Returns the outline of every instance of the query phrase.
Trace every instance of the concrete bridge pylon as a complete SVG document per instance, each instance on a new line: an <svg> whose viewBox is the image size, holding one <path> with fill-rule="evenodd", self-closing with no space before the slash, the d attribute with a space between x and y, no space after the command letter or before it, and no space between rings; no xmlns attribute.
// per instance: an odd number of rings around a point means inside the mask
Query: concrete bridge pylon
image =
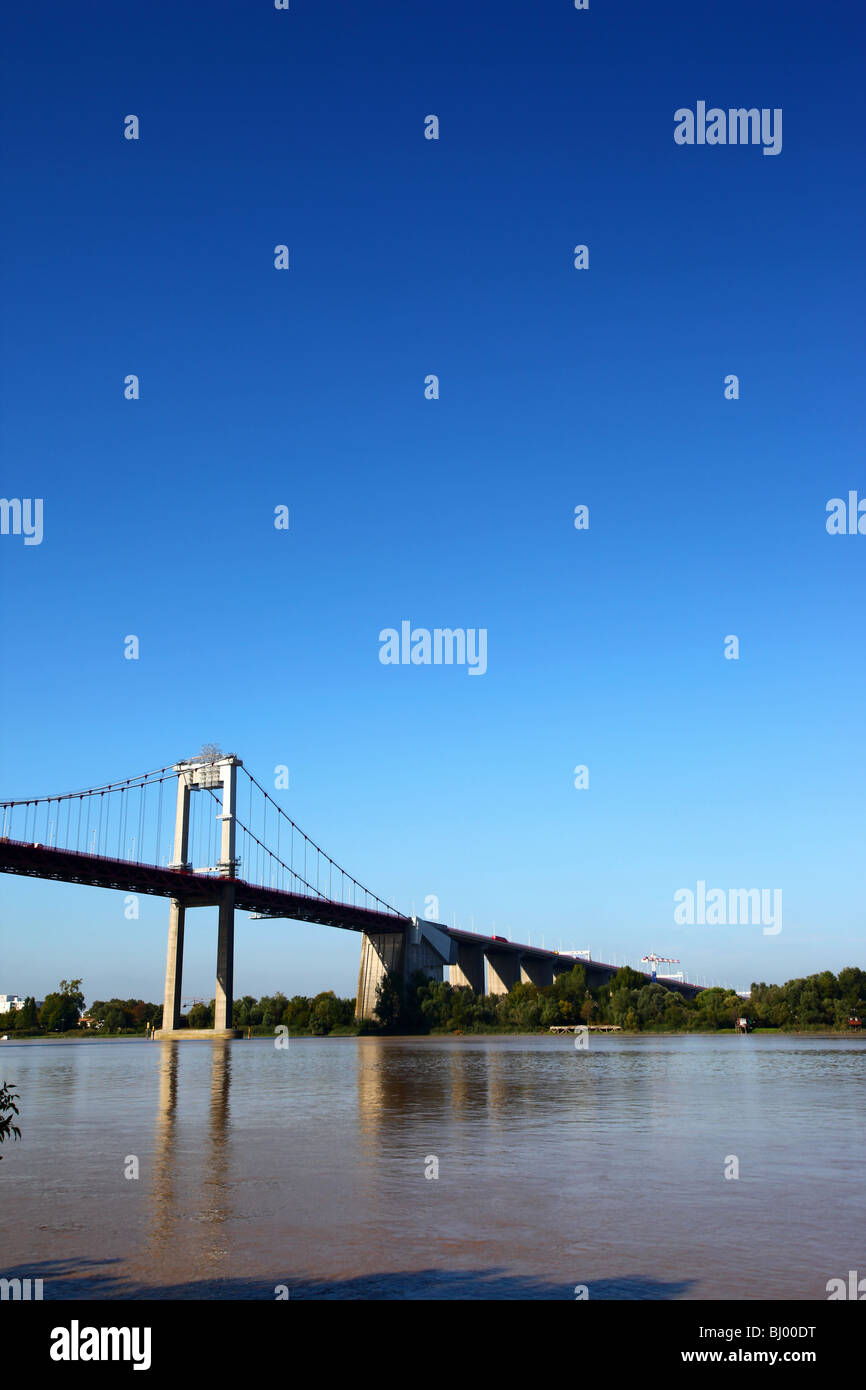
<svg viewBox="0 0 866 1390"><path fill-rule="evenodd" d="M214 905L218 907L218 925L214 1029L194 1029L180 1028L184 936L187 905L183 898L171 898L170 903L163 1017L163 1026L153 1034L158 1039L231 1039L241 1035L232 1026L234 945L236 809L237 799L237 768L243 764L235 755L221 755L213 759L201 757L178 763L173 769L178 773L176 818L172 869L188 873L190 798L193 791L221 791L221 809L220 862L215 866L219 876L213 879L213 900L209 903L195 902L197 906Z"/></svg>
<svg viewBox="0 0 866 1390"><path fill-rule="evenodd" d="M457 943L433 923L413 917L401 930L377 933L363 932L355 1015L356 1019L371 1019L375 1017L378 988L389 971L404 983L419 971L429 979L442 980L444 964L452 965L457 959Z"/></svg>

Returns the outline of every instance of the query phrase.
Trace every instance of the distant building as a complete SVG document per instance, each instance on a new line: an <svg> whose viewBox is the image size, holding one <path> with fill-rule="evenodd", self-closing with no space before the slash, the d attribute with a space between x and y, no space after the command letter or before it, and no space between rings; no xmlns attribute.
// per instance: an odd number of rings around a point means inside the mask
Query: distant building
<svg viewBox="0 0 866 1390"><path fill-rule="evenodd" d="M21 996L13 995L0 994L0 1014L12 1012L22 1009L26 1001ZM38 1012L43 1006L44 1000L35 1000L35 1005Z"/></svg>

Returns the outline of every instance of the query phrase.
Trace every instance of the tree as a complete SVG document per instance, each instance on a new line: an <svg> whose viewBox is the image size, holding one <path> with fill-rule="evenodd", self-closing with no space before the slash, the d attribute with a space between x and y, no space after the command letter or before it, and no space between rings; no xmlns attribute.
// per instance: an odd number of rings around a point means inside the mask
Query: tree
<svg viewBox="0 0 866 1390"><path fill-rule="evenodd" d="M309 1019L309 1025L315 1035L320 1036L329 1034L341 1021L341 1015L340 1004L333 991L327 991L319 994L313 999Z"/></svg>
<svg viewBox="0 0 866 1390"><path fill-rule="evenodd" d="M239 1000L233 1001L233 1026L240 1028L249 1027L252 1023L252 1011L256 1004L255 998L251 996L244 996Z"/></svg>
<svg viewBox="0 0 866 1390"><path fill-rule="evenodd" d="M447 981L438 981L430 979L424 982L416 994L421 1021L421 1026L426 1032L433 1028L461 1028L465 1014L465 1003L464 996L471 997L473 991L460 987L452 987Z"/></svg>
<svg viewBox="0 0 866 1390"><path fill-rule="evenodd" d="M856 967L846 967L840 971L837 980L841 1003L847 1013L861 1013L866 1011L866 972Z"/></svg>
<svg viewBox="0 0 866 1390"><path fill-rule="evenodd" d="M13 1025L16 1030L32 1030L38 1026L38 1011L36 1007L35 997L29 996L25 1000L24 1005L15 1012Z"/></svg>
<svg viewBox="0 0 866 1390"><path fill-rule="evenodd" d="M637 1014L634 1007L638 991L631 988L619 988L611 990L610 1001L610 1009L613 1022L623 1027L630 1028L638 1028ZM633 1024L625 1021L629 1015L634 1019Z"/></svg>
<svg viewBox="0 0 866 1390"><path fill-rule="evenodd" d="M655 1025L661 1020L669 991L657 983L644 984L638 991L635 1003L635 1009L641 1025Z"/></svg>
<svg viewBox="0 0 866 1390"><path fill-rule="evenodd" d="M546 997L542 1006L539 1018L539 1021L542 1027L549 1027L557 1024L561 1021L559 1013L558 1001L554 998L550 997Z"/></svg>
<svg viewBox="0 0 866 1390"><path fill-rule="evenodd" d="M213 1029L214 1023L214 1017L208 1004L194 1004L186 1017L186 1025L192 1029Z"/></svg>
<svg viewBox="0 0 866 1390"><path fill-rule="evenodd" d="M571 970L558 975L553 985L553 992L557 999L569 1000L579 1006L579 1002L584 999L586 991L586 976L585 967L580 963L575 963Z"/></svg>
<svg viewBox="0 0 866 1390"><path fill-rule="evenodd" d="M69 981L65 980L61 980L59 987L60 993L74 1003L79 1013L84 1010L85 1000L80 988L82 982L81 978Z"/></svg>
<svg viewBox="0 0 866 1390"><path fill-rule="evenodd" d="M620 989L636 990L641 988L647 984L645 976L628 966L624 966L618 969L610 981L610 991L614 992Z"/></svg>
<svg viewBox="0 0 866 1390"><path fill-rule="evenodd" d="M40 1024L50 1031L68 1031L77 1027L80 1015L84 1007L84 996L80 991L81 979L68 981L62 979L58 991L47 994L39 1018Z"/></svg>
<svg viewBox="0 0 866 1390"><path fill-rule="evenodd" d="M664 1011L662 1019L663 1025L666 1029L675 1030L685 1029L689 1026L690 1011L686 1000L681 993L674 991L668 991L664 1004Z"/></svg>
<svg viewBox="0 0 866 1390"><path fill-rule="evenodd" d="M18 1108L15 1102L20 1096L11 1090L6 1081L0 1085L0 1144L8 1138L16 1140L21 1137L21 1130L13 1121L12 1117L19 1114Z"/></svg>
<svg viewBox="0 0 866 1390"><path fill-rule="evenodd" d="M280 1023L282 1019L289 1001L282 991L278 990L271 998L269 1011L273 1018L275 1024Z"/></svg>
<svg viewBox="0 0 866 1390"><path fill-rule="evenodd" d="M425 1033L427 1029L427 1020L420 1005L429 979L422 971L414 971L408 979L402 992L403 1005L400 1016L400 1030L409 1033Z"/></svg>
<svg viewBox="0 0 866 1390"><path fill-rule="evenodd" d="M395 972L387 970L377 985L376 1002L374 1009L375 1016L385 1031L396 1031L402 1015L402 992L399 979Z"/></svg>
<svg viewBox="0 0 866 1390"><path fill-rule="evenodd" d="M310 1000L303 996L293 996L285 1006L281 1021L292 1031L301 1032L308 1029L310 1021Z"/></svg>

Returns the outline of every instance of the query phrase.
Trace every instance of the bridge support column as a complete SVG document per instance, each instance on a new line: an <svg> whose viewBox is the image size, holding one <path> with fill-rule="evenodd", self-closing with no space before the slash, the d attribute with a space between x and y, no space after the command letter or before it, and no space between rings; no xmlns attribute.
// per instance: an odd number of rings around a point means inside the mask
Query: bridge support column
<svg viewBox="0 0 866 1390"><path fill-rule="evenodd" d="M520 963L520 978L522 983L532 983L539 987L551 986L554 982L553 959L541 957L523 956Z"/></svg>
<svg viewBox="0 0 866 1390"><path fill-rule="evenodd" d="M204 756L174 765L178 778L173 869L189 871L188 848L191 792L195 790L222 790L220 878L213 881L221 884L218 897L219 909L214 1029L180 1029L183 943L186 906L179 901L171 899L163 1025L153 1036L164 1039L224 1039L240 1036L232 1026L233 996L234 918L236 864L235 851L236 769L243 764L234 755Z"/></svg>
<svg viewBox="0 0 866 1390"><path fill-rule="evenodd" d="M403 919L407 924L398 932L363 933L361 957L355 1013L355 1018L375 1018L378 986L388 972L395 974L403 984L419 973L429 979L442 981L443 964L451 964L456 958L456 949L453 941L436 923L414 919Z"/></svg>
<svg viewBox="0 0 866 1390"><path fill-rule="evenodd" d="M389 970L396 973L402 978L404 967L404 932L400 931L391 933L363 933L355 1014L356 1019L374 1019L377 999L377 988Z"/></svg>
<svg viewBox="0 0 866 1390"><path fill-rule="evenodd" d="M215 1034L231 1030L231 1036L235 1035L232 1025L233 999L234 923L235 890L233 886L225 889L219 907L214 1029Z"/></svg>
<svg viewBox="0 0 866 1390"><path fill-rule="evenodd" d="M487 991L490 995L507 993L511 987L520 980L520 957L517 951L511 952L495 951L497 950L486 950L488 984Z"/></svg>
<svg viewBox="0 0 866 1390"><path fill-rule="evenodd" d="M171 899L170 906L162 1030L173 1030L178 1029L181 1009L181 998L185 918L185 907L179 900Z"/></svg>
<svg viewBox="0 0 866 1390"><path fill-rule="evenodd" d="M457 942L457 961L449 967L450 984L454 987L469 987L477 994L484 995L484 947L463 942Z"/></svg>

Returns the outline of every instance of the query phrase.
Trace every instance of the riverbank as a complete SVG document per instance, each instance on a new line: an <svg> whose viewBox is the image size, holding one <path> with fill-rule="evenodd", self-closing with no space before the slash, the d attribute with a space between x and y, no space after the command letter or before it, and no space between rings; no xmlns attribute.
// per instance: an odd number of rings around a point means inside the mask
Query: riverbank
<svg viewBox="0 0 866 1390"><path fill-rule="evenodd" d="M354 1029L335 1030L327 1035L308 1032L289 1032L286 1036L292 1040L317 1040L357 1038L396 1039L422 1041L426 1039L503 1037L530 1038L575 1036L571 1033L554 1032L547 1028L528 1030L487 1027L467 1030L432 1029L429 1033L388 1033ZM854 1030L759 1028L746 1035L735 1028L711 1030L679 1029L607 1029L589 1030L592 1037L628 1038L645 1037L699 1037L776 1036L796 1038L849 1038L866 1042L866 1033ZM85 1033L79 1031L47 1035L10 1034L0 1042L0 1046L13 1044L122 1042L127 1043L155 1041L151 1034L135 1034ZM275 1042L275 1029L256 1028L231 1041L235 1042L267 1039ZM207 1030L191 1030L189 1041L210 1041L201 1034ZM181 1033L176 1041L185 1041Z"/></svg>

